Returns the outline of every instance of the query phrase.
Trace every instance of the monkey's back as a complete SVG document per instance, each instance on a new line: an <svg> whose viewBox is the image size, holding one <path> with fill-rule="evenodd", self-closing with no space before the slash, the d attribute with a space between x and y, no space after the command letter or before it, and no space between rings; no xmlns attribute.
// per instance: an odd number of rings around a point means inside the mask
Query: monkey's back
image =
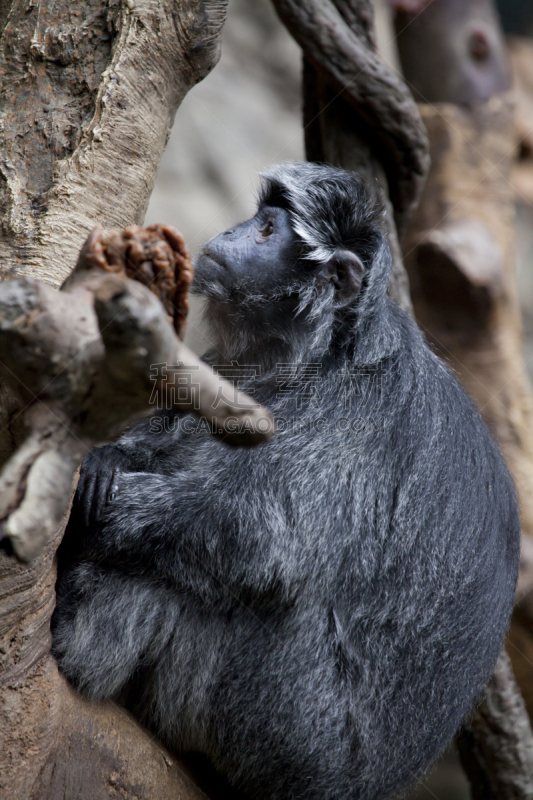
<svg viewBox="0 0 533 800"><path fill-rule="evenodd" d="M502 646L511 611L519 559L519 523L514 487L497 447L474 406L451 373L429 349L400 312L396 323L404 339L401 349L378 365L358 366L348 380L346 362L328 364L319 387L328 399L319 412L328 416L327 425L313 425L313 404L298 413L300 427L288 425L268 447L272 462L282 466L283 479L273 496L291 521L285 558L292 559L293 590L278 607L258 604L250 621L247 609L234 609L232 647L214 694L212 721L227 714L221 764L226 769L227 753L242 752L243 740L252 763L265 765L265 777L255 776L254 793L263 779L274 797L284 798L286 765L271 766L269 753L301 765L301 773L316 789L297 785L305 798L375 798L391 796L431 764L454 734L485 686ZM253 453L238 453L250 492L259 491L264 471L255 476ZM272 516L257 514L256 523L266 522L264 537L273 536ZM347 385L353 388L351 397L341 403ZM274 413L288 409L272 402ZM329 767L320 759L326 753Z"/></svg>
<svg viewBox="0 0 533 800"><path fill-rule="evenodd" d="M307 499L309 524L322 526L327 556L315 571L310 564L312 591L322 592L322 607L332 659L345 694L345 711L353 721L351 744L357 766L351 778L361 787L358 797L381 798L411 780L437 757L481 694L502 647L512 607L519 560L519 519L513 483L498 449L475 406L443 363L431 352L414 326L399 312L394 311L403 342L396 354L378 365L355 370L364 385L354 395L350 406L352 429L325 434L322 466L324 495ZM297 450L300 459L305 459L304 447ZM320 502L328 512L320 514Z"/></svg>

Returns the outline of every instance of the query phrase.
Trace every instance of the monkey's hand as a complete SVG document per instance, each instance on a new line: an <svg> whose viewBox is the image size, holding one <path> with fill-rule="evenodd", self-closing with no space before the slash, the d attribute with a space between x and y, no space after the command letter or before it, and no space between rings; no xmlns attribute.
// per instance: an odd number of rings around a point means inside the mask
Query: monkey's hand
<svg viewBox="0 0 533 800"><path fill-rule="evenodd" d="M120 473L128 470L128 456L114 445L93 448L82 462L79 479L73 506L73 512L77 514L84 525L88 527L99 521L106 506L114 501L117 493Z"/></svg>

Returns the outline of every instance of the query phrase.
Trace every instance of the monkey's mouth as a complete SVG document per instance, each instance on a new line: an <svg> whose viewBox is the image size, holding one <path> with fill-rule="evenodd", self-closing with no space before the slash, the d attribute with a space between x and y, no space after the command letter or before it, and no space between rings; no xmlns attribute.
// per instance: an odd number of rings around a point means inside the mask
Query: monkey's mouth
<svg viewBox="0 0 533 800"><path fill-rule="evenodd" d="M220 294L224 280L224 276L227 276L227 269L226 265L210 254L202 251L198 256L195 262L193 280L191 286L192 293L208 297L213 297Z"/></svg>
<svg viewBox="0 0 533 800"><path fill-rule="evenodd" d="M216 257L208 251L203 250L197 257L195 265L195 274L197 269L201 273L204 269L208 270L214 267L217 269L226 269L227 267L223 260Z"/></svg>
<svg viewBox="0 0 533 800"><path fill-rule="evenodd" d="M208 253L200 253L199 260L208 264L213 264L219 267L223 267L227 266L221 260L216 258L212 255Z"/></svg>

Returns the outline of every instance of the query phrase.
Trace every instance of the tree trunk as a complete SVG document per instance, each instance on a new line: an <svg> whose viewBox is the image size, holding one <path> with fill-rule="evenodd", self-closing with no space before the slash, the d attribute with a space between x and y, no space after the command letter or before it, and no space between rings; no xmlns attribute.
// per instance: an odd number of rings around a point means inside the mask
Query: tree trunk
<svg viewBox="0 0 533 800"><path fill-rule="evenodd" d="M211 69L218 59L219 35L225 17L225 0L123 0L86 0L73 4L58 0L36 4L23 0L0 3L0 88L2 96L0 147L0 267L3 277L33 277L57 287L73 269L80 247L95 224L121 228L142 221L161 155L177 108L187 91ZM0 550L0 732L0 795L13 800L135 798L196 798L202 796L174 759L126 713L111 703L89 704L67 686L50 654L50 617L54 606L55 552L61 537L61 526L38 557L25 566L4 549ZM20 395L3 381L0 420L0 453L4 462L26 438Z"/></svg>
<svg viewBox="0 0 533 800"><path fill-rule="evenodd" d="M225 16L226 0L122 0L85 0L73 4L58 0L37 4L22 0L12 0L0 44L0 92L2 97L0 221L0 261L3 276L28 275L58 286L72 269L83 242L95 224L120 229L143 220L160 160L177 109L186 92L208 73L219 58L219 35Z"/></svg>

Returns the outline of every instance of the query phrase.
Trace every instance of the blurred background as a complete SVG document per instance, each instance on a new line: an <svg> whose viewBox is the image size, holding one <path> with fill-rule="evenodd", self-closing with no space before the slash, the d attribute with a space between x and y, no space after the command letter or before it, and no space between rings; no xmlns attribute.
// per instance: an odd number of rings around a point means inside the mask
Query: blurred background
<svg viewBox="0 0 533 800"><path fill-rule="evenodd" d="M230 0L228 19L224 30L221 61L213 72L188 94L179 110L161 165L147 214L146 223L165 222L180 229L193 255L214 234L252 215L259 172L271 163L304 158L301 112L301 51L276 16L270 0ZM529 374L533 379L533 135L533 49L525 53L512 37L533 35L533 1L529 12L523 3L501 0L499 10L509 41L517 107L517 146L513 184L516 200L516 262L517 284L524 329L524 353ZM466 800L471 794L452 747L433 772L414 787L408 798L436 798L440 800ZM396 69L398 64L396 44L386 0L375 0L378 48L384 58ZM198 301L193 299L186 340L195 351L202 353L208 346Z"/></svg>

